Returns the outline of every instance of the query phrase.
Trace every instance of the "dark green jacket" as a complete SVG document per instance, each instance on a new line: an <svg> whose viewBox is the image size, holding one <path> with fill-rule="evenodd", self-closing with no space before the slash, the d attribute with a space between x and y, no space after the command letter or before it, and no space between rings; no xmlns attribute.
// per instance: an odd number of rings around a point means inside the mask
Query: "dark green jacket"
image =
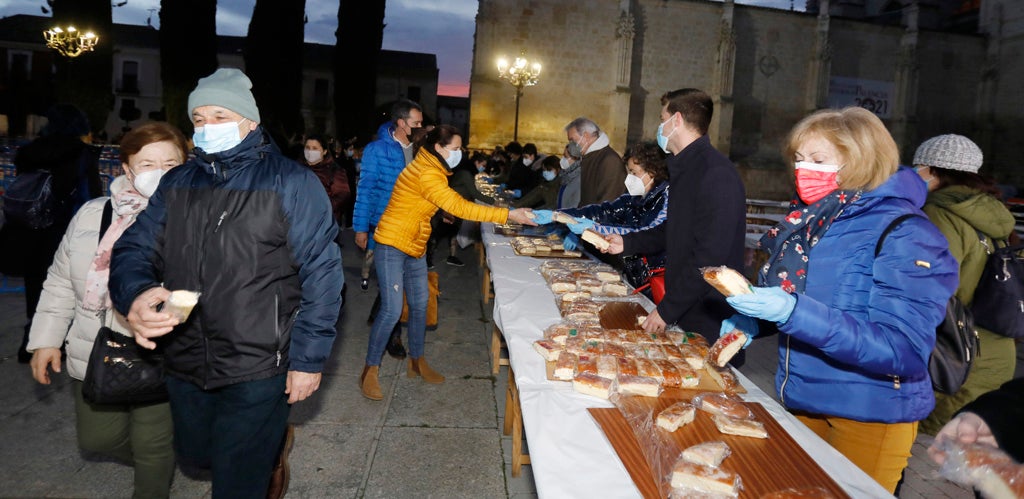
<svg viewBox="0 0 1024 499"><path fill-rule="evenodd" d="M523 197L513 203L514 208L524 207L528 208L552 210L557 209L558 195L561 185L557 176L553 181L543 181L534 188L523 195Z"/></svg>

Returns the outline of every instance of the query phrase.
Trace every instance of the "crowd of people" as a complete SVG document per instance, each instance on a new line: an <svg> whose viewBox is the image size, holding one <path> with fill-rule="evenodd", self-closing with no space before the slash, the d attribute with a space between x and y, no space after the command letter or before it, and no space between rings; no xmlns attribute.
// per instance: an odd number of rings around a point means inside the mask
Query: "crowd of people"
<svg viewBox="0 0 1024 499"><path fill-rule="evenodd" d="M464 156L464 136L452 125L427 125L420 104L400 99L365 148L354 139L338 141L314 132L303 137L299 157L287 158L264 130L248 77L237 69L221 69L200 80L188 98L193 150L182 133L167 123L147 123L126 133L120 143L122 171L103 198L85 116L72 106L55 106L43 136L17 153L18 175L43 169L53 173L56 219L42 230L21 229L31 249L22 258L28 321L19 357L43 385L66 364L73 386L79 445L133 464L137 497L167 497L176 461L212 469L214 497L280 497L288 487L287 456L295 436L287 421L290 407L315 393L334 341L344 293L341 253L347 227L363 256L360 289L368 292L373 275L379 291L358 390L369 400L383 400L378 373L384 353L407 360L407 375L431 383L444 383L443 358L428 363L425 340L429 273L441 241L448 240L446 264L460 266L455 239L463 220L550 226L558 210L576 219L562 233L567 250L580 246L615 266L656 304L641 326L650 333L675 325L710 339L739 328L753 338L778 335L777 393L784 407L888 490L895 493L919 430L941 439L1003 446L1019 460L1021 433L1005 409L1022 407L1012 339L980 327L981 351L965 384L953 395L932 392L928 361L950 295L970 304L987 254L985 243L1013 237L1014 222L990 179L981 175L982 151L966 137L946 134L921 143L910 167L900 165L897 145L879 118L861 107L815 111L792 128L782 153L793 169L796 193L787 216L758 242L766 256L751 294L725 298L701 279L698 268L723 265L743 270L746 233L746 191L738 171L707 136L715 108L708 93L688 87L663 94L655 140L633 144L621 157L597 123L581 116L564 125L568 145L547 155L531 143L512 143ZM107 327L163 354L168 400L110 407L84 399L81 388L98 328ZM163 307L176 289L201 293L191 316L176 316ZM478 180L494 183L511 204L503 208L476 187ZM593 229L610 244L600 253L578 236ZM402 305L408 306L406 345L401 338Z"/></svg>

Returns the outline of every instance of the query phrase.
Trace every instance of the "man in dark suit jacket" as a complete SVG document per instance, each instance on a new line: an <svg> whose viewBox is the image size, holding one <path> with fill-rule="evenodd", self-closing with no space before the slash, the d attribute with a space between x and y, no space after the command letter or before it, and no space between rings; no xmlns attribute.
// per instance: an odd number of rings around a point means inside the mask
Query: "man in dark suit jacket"
<svg viewBox="0 0 1024 499"><path fill-rule="evenodd" d="M611 201L625 193L625 185L626 171L620 155L610 147L608 136L591 120L585 117L578 117L565 127L569 143L570 154L575 157L582 157L580 164L580 198L579 207Z"/></svg>
<svg viewBox="0 0 1024 499"><path fill-rule="evenodd" d="M676 324L685 330L699 332L711 342L717 339L721 322L735 313L721 294L705 282L698 270L702 267L725 265L742 272L744 263L745 219L745 190L737 171L731 161L712 146L706 134L713 111L712 101L705 92L694 89L682 89L666 93L661 99L662 107L658 143L668 153L669 187L670 194L666 222L650 229L621 236L616 235L606 236L612 247L607 251L613 254L666 253L666 296L642 325L647 332L664 330L667 324ZM743 362L738 355L732 362L737 366Z"/></svg>

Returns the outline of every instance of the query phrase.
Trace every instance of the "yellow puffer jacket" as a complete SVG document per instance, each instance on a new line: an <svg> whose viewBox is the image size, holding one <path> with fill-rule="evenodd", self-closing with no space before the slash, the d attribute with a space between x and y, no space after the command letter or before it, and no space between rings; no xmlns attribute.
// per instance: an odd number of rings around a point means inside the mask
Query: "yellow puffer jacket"
<svg viewBox="0 0 1024 499"><path fill-rule="evenodd" d="M448 167L426 149L421 149L415 158L398 176L387 207L378 224L374 236L376 242L394 247L411 257L418 258L424 255L431 232L430 220L439 208L461 219L499 223L505 223L509 213L508 209L484 206L468 201L448 186L447 178L451 173Z"/></svg>

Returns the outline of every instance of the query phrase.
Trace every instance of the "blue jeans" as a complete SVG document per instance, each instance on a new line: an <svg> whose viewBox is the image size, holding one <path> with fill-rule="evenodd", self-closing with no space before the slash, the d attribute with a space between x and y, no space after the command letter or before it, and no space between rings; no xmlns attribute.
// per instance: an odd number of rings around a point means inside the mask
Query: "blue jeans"
<svg viewBox="0 0 1024 499"><path fill-rule="evenodd" d="M428 288L427 268L425 258L414 258L391 246L378 243L375 253L375 262L381 299L381 307L371 329L366 360L366 365L375 366L379 365L392 330L399 321L402 313L404 293L409 306L409 312L407 321L409 354L412 358L422 358L424 350Z"/></svg>
<svg viewBox="0 0 1024 499"><path fill-rule="evenodd" d="M265 497L269 486L270 475L280 452L287 425L290 408L285 394L286 374L281 374L270 378L239 383L207 391L189 382L168 376L167 384L174 427L174 446L181 461L198 467L212 469L213 495L215 499L230 497L246 498Z"/></svg>

